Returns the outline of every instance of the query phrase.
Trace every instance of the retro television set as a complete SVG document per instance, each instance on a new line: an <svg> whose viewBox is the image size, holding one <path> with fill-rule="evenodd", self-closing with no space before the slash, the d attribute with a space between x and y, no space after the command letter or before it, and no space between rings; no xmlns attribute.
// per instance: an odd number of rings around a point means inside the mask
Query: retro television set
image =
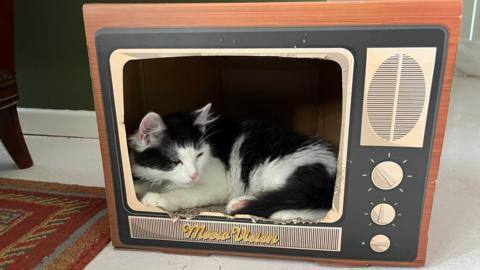
<svg viewBox="0 0 480 270"><path fill-rule="evenodd" d="M361 265L423 265L425 260L428 228L445 127L461 10L460 1L442 0L416 1L365 1L266 3L142 4L88 4L84 6L84 18L104 169L112 242L115 247L157 249L166 252L196 254L226 254L297 259L321 262ZM163 114L200 108L211 101L215 112L229 119L257 118L277 122L304 134L321 136L337 150L338 164L332 207L321 221L305 221L279 222L246 216L228 216L220 210L201 209L190 216L168 212L162 209L143 205L135 193L126 138L134 132L145 113L153 111Z"/></svg>

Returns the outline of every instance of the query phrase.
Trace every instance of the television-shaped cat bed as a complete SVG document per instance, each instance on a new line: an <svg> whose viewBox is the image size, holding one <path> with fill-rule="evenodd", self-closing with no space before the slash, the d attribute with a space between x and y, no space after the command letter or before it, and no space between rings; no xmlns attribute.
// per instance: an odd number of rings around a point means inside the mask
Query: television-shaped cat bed
<svg viewBox="0 0 480 270"><path fill-rule="evenodd" d="M299 259L322 262L362 265L421 265L425 262L428 225L444 130L459 23L460 9L458 1L368 1L362 2L188 4L90 4L83 7L104 168L113 245L117 247L155 249L170 252L198 254L226 254ZM225 170L226 174L213 173Z"/></svg>

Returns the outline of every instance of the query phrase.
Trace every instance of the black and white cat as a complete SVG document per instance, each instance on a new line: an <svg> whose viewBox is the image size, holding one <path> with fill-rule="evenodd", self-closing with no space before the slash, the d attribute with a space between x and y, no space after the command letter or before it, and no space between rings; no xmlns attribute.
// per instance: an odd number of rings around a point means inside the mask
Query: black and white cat
<svg viewBox="0 0 480 270"><path fill-rule="evenodd" d="M317 220L325 215L325 211L331 208L336 174L336 156L323 141L317 138L305 136L281 127L257 121L227 122L212 117L211 103L196 111L175 113L162 117L152 112L148 113L141 122L138 131L129 138L130 156L132 171L135 179L136 189L144 188L141 200L143 204L159 207L169 211L216 204L227 204L226 212L230 214L248 214L267 218L286 220L296 218L311 220Z"/></svg>

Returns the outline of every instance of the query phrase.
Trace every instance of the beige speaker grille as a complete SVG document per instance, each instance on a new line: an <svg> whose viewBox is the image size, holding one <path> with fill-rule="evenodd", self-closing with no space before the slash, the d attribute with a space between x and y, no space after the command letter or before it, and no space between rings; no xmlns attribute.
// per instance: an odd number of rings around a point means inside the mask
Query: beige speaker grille
<svg viewBox="0 0 480 270"><path fill-rule="evenodd" d="M411 57L405 54L395 54L383 62L377 70L374 75L368 91L367 102L367 110L369 119L373 129L378 136L389 141L394 141L404 137L407 133L411 131L419 119L425 100L425 80L422 70L417 62Z"/></svg>
<svg viewBox="0 0 480 270"><path fill-rule="evenodd" d="M406 146L421 147L423 143L424 130L435 57L436 48L369 48L367 52L367 65L365 85L364 107L363 111L361 145L396 146Z"/></svg>

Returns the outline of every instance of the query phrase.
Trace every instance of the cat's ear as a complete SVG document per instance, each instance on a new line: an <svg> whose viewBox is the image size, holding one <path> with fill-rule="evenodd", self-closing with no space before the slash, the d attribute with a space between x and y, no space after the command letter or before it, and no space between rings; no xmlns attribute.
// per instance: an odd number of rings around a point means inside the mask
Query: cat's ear
<svg viewBox="0 0 480 270"><path fill-rule="evenodd" d="M166 127L162 119L158 114L153 112L149 112L149 113L145 115L141 122L139 127L138 134L140 141L145 145L150 145L157 141L156 138L158 138L161 134L166 128Z"/></svg>
<svg viewBox="0 0 480 270"><path fill-rule="evenodd" d="M208 103L207 105L195 111L196 116L195 120L193 124L199 127L201 132L205 132L206 128L207 125L215 121L217 118L212 117L211 108L211 103Z"/></svg>

